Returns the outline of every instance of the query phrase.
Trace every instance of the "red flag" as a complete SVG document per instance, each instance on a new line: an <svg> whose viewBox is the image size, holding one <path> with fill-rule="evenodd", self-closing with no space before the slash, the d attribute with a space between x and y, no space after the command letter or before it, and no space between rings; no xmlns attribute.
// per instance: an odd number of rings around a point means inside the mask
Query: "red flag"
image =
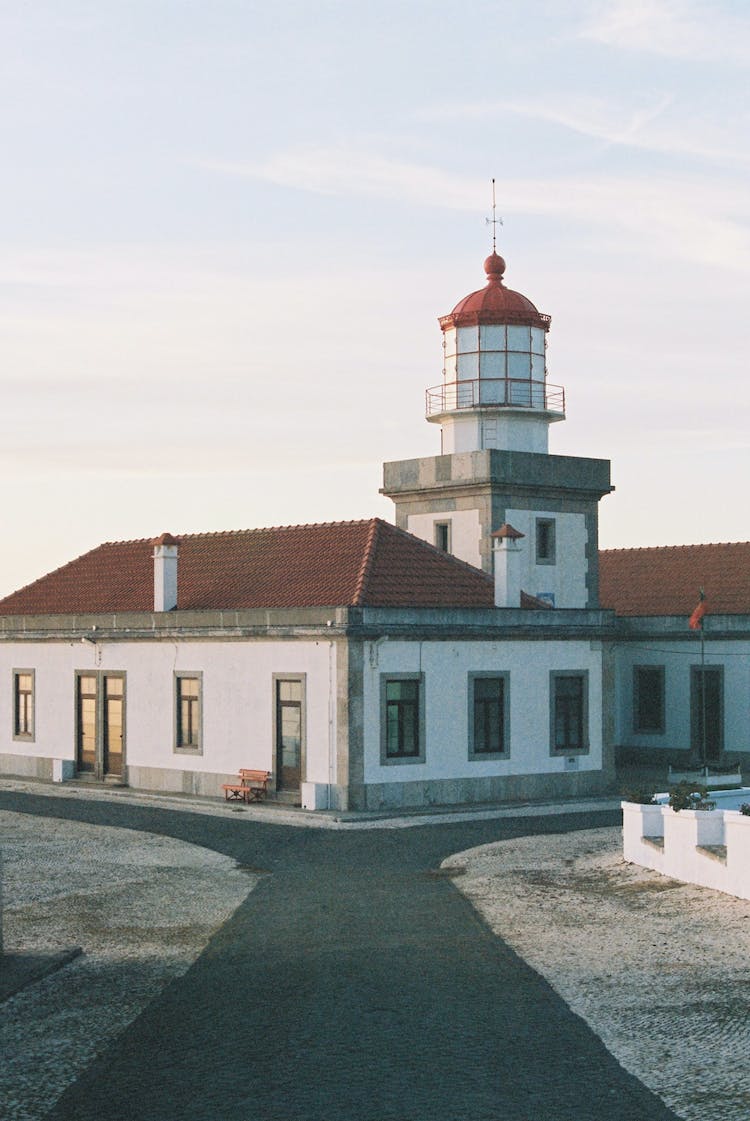
<svg viewBox="0 0 750 1121"><path fill-rule="evenodd" d="M689 625L691 629L696 630L702 629L702 620L707 611L707 606L705 600L704 590L700 588L699 595L699 600L689 619Z"/></svg>

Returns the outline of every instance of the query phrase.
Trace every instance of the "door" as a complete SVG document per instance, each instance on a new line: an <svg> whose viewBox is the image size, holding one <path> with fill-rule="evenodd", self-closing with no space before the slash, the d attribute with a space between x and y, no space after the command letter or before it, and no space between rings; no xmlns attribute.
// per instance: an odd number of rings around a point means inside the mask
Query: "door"
<svg viewBox="0 0 750 1121"><path fill-rule="evenodd" d="M124 720L124 678L120 675L108 675L103 676L103 700L104 704L102 738L102 764L104 775L122 777L123 772Z"/></svg>
<svg viewBox="0 0 750 1121"><path fill-rule="evenodd" d="M299 790L302 771L303 727L303 696L304 684L302 678L290 679L277 678L275 682L276 771L277 777L277 789L288 790Z"/></svg>
<svg viewBox="0 0 750 1121"><path fill-rule="evenodd" d="M703 762L718 762L723 749L723 667L719 666L704 667L695 666L691 668L691 747Z"/></svg>
<svg viewBox="0 0 750 1121"><path fill-rule="evenodd" d="M96 673L78 673L76 680L76 756L78 773L102 780L107 777L122 778L124 771L125 674Z"/></svg>

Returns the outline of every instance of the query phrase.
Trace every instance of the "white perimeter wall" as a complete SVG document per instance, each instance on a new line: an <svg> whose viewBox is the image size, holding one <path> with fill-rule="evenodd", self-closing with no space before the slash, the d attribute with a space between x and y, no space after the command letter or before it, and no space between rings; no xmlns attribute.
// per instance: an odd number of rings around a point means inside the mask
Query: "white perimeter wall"
<svg viewBox="0 0 750 1121"><path fill-rule="evenodd" d="M364 675L365 747L365 783L380 783L500 775L560 773L570 769L565 757L550 755L550 670L588 671L589 753L573 757L575 770L600 770L602 765L602 645L590 642L427 642L383 641L365 644ZM423 763L380 764L380 676L391 672L422 672L425 676L426 759ZM472 671L510 672L510 758L501 760L468 760L468 673Z"/></svg>
<svg viewBox="0 0 750 1121"><path fill-rule="evenodd" d="M335 772L329 776L329 765L335 767L335 710L329 710L329 692L335 697L335 652L332 642L239 641L227 642L153 642L8 644L0 647L0 753L75 760L75 671L126 672L126 765L215 773L236 773L240 766L273 770L273 674L306 674L306 780L321 783L336 781ZM174 753L174 672L202 672L202 754ZM35 734L33 742L13 738L12 669L35 670Z"/></svg>
<svg viewBox="0 0 750 1121"><path fill-rule="evenodd" d="M697 634L686 642L676 642L668 636L658 640L648 640L620 645L616 648L615 739L617 744L644 748L689 749L691 741L690 706L690 688L691 666L700 666L700 640ZM729 752L750 752L750 644L747 640L725 641L712 641L709 633L705 645L705 667L723 666L724 683L724 751ZM634 665L656 665L665 667L665 733L635 733L633 726L633 669Z"/></svg>

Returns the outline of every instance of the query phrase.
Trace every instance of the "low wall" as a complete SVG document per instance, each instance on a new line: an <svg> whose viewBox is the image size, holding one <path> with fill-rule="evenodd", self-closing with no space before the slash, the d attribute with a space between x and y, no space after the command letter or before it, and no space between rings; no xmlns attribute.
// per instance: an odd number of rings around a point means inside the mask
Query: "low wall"
<svg viewBox="0 0 750 1121"><path fill-rule="evenodd" d="M645 805L623 802L623 855L625 860L651 869L681 881L711 888L745 899L750 899L750 818L735 810L682 810L677 812L665 805Z"/></svg>

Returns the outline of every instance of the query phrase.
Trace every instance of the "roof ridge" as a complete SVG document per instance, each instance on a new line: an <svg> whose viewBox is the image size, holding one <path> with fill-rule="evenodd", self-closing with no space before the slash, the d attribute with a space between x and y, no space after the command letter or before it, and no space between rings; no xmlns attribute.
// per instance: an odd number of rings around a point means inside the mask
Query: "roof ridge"
<svg viewBox="0 0 750 1121"><path fill-rule="evenodd" d="M189 539L204 538L235 537L249 534L275 532L286 530L326 528L333 528L368 524L373 519L363 518L335 521L252 527L242 529L205 531L178 533L173 534L182 540ZM148 544L153 542L153 537L143 537L139 538L104 542L101 545Z"/></svg>
<svg viewBox="0 0 750 1121"><path fill-rule="evenodd" d="M383 524L380 518L374 517L370 521L366 543L361 565L357 577L353 599L353 606L362 606L368 581L374 566L375 552L381 524Z"/></svg>
<svg viewBox="0 0 750 1121"><path fill-rule="evenodd" d="M598 554L631 553L641 553L671 550L679 550L684 551L697 549L718 548L741 546L750 546L750 541L733 541L728 542L708 542L693 544L647 546L625 546L608 549L600 549Z"/></svg>

